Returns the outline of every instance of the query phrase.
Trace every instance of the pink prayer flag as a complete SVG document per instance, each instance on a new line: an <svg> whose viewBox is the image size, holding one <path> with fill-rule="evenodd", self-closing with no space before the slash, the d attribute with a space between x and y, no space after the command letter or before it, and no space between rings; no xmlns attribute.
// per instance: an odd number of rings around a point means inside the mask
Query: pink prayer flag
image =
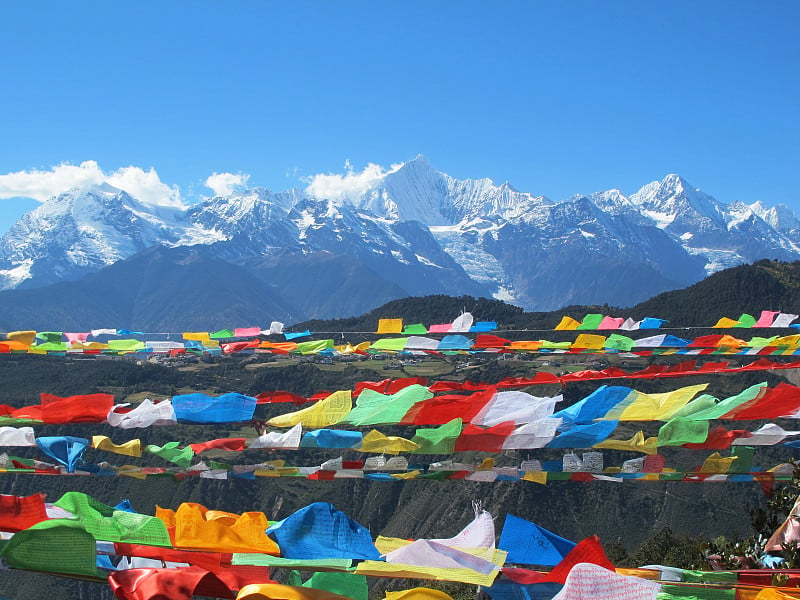
<svg viewBox="0 0 800 600"><path fill-rule="evenodd" d="M616 318L608 316L605 316L600 323L597 328L599 330L615 330L620 328L625 321L625 318Z"/></svg>
<svg viewBox="0 0 800 600"><path fill-rule="evenodd" d="M76 341L79 342L86 342L90 333L64 333L65 336L68 342L71 343Z"/></svg>
<svg viewBox="0 0 800 600"><path fill-rule="evenodd" d="M779 313L776 311L769 311L763 310L761 314L754 327L771 327L775 318Z"/></svg>
<svg viewBox="0 0 800 600"><path fill-rule="evenodd" d="M234 337L253 337L258 336L261 332L261 328L257 327L252 327L248 328L236 328L234 331Z"/></svg>
<svg viewBox="0 0 800 600"><path fill-rule="evenodd" d="M430 326L428 333L446 333L450 331L451 326L450 322L446 324L439 324Z"/></svg>

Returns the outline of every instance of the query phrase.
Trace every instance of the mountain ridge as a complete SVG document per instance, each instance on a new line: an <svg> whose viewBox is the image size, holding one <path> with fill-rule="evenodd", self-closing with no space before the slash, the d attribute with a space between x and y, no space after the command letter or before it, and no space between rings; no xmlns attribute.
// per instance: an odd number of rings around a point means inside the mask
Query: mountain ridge
<svg viewBox="0 0 800 600"><path fill-rule="evenodd" d="M344 257L338 266L356 264L395 284L398 295L471 294L515 302L528 310L548 310L569 304L607 303L630 306L663 291L689 285L721 269L762 259L795 260L800 258L800 222L788 207L741 203L723 204L674 173L646 185L628 197L617 189L577 196L558 202L485 179L458 180L436 169L423 155L357 182L342 176L329 185L310 183L308 188L274 192L258 187L208 199L184 209L154 207L110 186L71 190L50 199L24 216L0 240L0 289L37 288L60 281L76 280L152 247L205 247L221 260L246 265L263 260L328 253ZM299 285L287 272L275 285Z"/></svg>

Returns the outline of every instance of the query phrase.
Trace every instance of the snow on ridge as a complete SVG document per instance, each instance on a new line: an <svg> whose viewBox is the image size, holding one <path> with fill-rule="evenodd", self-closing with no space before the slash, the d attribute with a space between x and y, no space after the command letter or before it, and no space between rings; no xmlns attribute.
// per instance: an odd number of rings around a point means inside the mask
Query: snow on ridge
<svg viewBox="0 0 800 600"><path fill-rule="evenodd" d="M11 289L16 287L24 281L31 277L31 271L35 259L29 258L20 262L13 267L9 269L0 270L0 289Z"/></svg>

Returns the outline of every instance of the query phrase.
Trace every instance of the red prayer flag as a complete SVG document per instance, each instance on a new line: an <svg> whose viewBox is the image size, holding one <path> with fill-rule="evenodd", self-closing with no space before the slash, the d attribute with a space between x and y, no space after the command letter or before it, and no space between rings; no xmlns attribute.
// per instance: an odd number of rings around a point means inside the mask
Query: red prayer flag
<svg viewBox="0 0 800 600"><path fill-rule="evenodd" d="M469 451L473 450L491 452L501 452L504 441L515 430L515 423L512 421L506 421L492 427L486 428L481 427L468 423L456 441L455 448L455 452Z"/></svg>
<svg viewBox="0 0 800 600"><path fill-rule="evenodd" d="M710 431L705 442L699 443L686 443L681 446L685 448L698 449L721 450L729 448L735 439L742 438L752 437L752 433L746 430L726 430L723 426L718 426Z"/></svg>
<svg viewBox="0 0 800 600"><path fill-rule="evenodd" d="M407 425L442 425L456 418L460 418L464 421L470 421L485 405L491 399L495 392L494 387L468 395L444 395L418 402L412 406L403 418L400 424Z"/></svg>
<svg viewBox="0 0 800 600"><path fill-rule="evenodd" d="M246 446L246 442L245 438L221 438L202 443L189 444L196 455L206 450L217 449L232 451L240 451L244 450Z"/></svg>
<svg viewBox="0 0 800 600"><path fill-rule="evenodd" d="M473 348L500 348L506 346L512 342L507 339L495 335L487 334L479 334L476 338Z"/></svg>
<svg viewBox="0 0 800 600"><path fill-rule="evenodd" d="M0 495L0 530L7 531L19 531L27 528L37 523L48 519L45 506L44 496L41 492L28 496Z"/></svg>
<svg viewBox="0 0 800 600"><path fill-rule="evenodd" d="M98 423L103 422L114 405L114 395L98 393L100 394L79 395L63 398L42 392L40 406L30 406L14 410L12 414L13 418L29 418L41 420L47 423L55 424L78 423Z"/></svg>
<svg viewBox="0 0 800 600"><path fill-rule="evenodd" d="M109 583L116 597L120 600L190 600L193 595L199 595L233 599L235 595L216 575L199 567L192 566L179 568L145 568L122 570L108 574Z"/></svg>
<svg viewBox="0 0 800 600"><path fill-rule="evenodd" d="M274 403L287 403L291 402L297 405L303 404L308 402L310 400L300 395L281 390L269 392L262 392L255 396L257 400L257 404Z"/></svg>
<svg viewBox="0 0 800 600"><path fill-rule="evenodd" d="M724 419L747 420L774 419L790 415L800 409L800 388L786 383L780 383L774 388L769 388L751 403L746 403L720 417Z"/></svg>
<svg viewBox="0 0 800 600"><path fill-rule="evenodd" d="M603 549L598 536L594 535L579 542L553 569L550 573L541 580L543 582L552 582L565 583L568 574L572 567L579 563L591 563L600 566L614 572L615 567L607 557Z"/></svg>

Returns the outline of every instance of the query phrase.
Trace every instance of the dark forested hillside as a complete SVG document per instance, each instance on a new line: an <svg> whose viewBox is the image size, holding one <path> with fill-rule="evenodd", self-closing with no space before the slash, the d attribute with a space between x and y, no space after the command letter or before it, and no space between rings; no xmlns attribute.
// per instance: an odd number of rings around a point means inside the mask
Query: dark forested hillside
<svg viewBox="0 0 800 600"><path fill-rule="evenodd" d="M760 310L772 310L800 314L800 261L788 262L763 260L750 265L743 265L715 273L702 281L685 289L662 293L632 308L631 313L635 315L654 315L676 324L690 326L712 325L721 315L736 319L743 312L758 317Z"/></svg>
<svg viewBox="0 0 800 600"><path fill-rule="evenodd" d="M636 319L652 316L665 319L677 326L712 326L722 315L737 319L741 313L750 313L757 317L761 310L773 310L800 314L800 261L788 262L764 260L750 265L744 265L721 271L690 287L660 294L631 308L618 308L606 306L570 306L551 312L525 312L520 308L500 301L469 296L453 297L440 295L404 299L392 301L363 315L346 319L306 321L295 326L295 330L330 331L374 331L379 318L404 318L407 323L421 322L427 325L451 321L464 310L471 312L477 320L497 321L501 329L545 330L553 328L565 313L577 319L588 313L596 312L614 316L630 316Z"/></svg>

